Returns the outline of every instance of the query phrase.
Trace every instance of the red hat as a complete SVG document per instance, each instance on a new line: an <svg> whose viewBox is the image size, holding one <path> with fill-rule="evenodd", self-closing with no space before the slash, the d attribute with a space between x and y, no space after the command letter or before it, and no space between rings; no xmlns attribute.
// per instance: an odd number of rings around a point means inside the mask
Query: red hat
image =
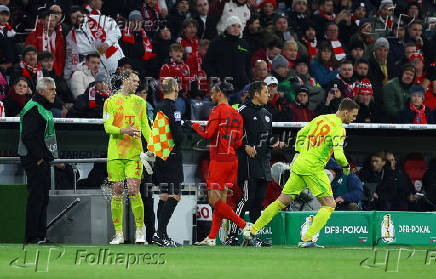
<svg viewBox="0 0 436 279"><path fill-rule="evenodd" d="M417 58L421 60L422 62L423 63L424 63L424 59L422 54L417 52L416 53L412 53L409 57L409 62L413 61L412 60Z"/></svg>
<svg viewBox="0 0 436 279"><path fill-rule="evenodd" d="M356 84L354 88L354 95L359 95L357 94L364 95L372 95L373 93L373 91L371 83L368 78L364 78L361 82L356 82Z"/></svg>
<svg viewBox="0 0 436 279"><path fill-rule="evenodd" d="M277 4L276 0L264 0L262 3L257 6L258 11L259 10L262 10L265 4L269 3L273 5L275 10L276 8L277 10Z"/></svg>

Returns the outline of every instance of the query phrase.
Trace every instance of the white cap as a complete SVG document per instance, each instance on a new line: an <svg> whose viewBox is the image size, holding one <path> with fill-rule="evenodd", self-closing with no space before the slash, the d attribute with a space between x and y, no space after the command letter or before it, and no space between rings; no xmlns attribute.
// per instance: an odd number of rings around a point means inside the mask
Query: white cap
<svg viewBox="0 0 436 279"><path fill-rule="evenodd" d="M269 76L264 79L264 84L265 82L267 86L271 85L272 84L277 84L278 86L278 81L276 77Z"/></svg>

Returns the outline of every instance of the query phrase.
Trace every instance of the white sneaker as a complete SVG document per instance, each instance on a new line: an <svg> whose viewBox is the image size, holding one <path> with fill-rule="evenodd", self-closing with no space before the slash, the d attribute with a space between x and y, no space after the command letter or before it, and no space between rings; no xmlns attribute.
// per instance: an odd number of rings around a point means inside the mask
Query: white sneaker
<svg viewBox="0 0 436 279"><path fill-rule="evenodd" d="M193 245L202 246L216 246L216 239L211 239L208 237L207 237L202 241L193 243L195 244Z"/></svg>
<svg viewBox="0 0 436 279"><path fill-rule="evenodd" d="M252 223L246 222L246 224L242 232L243 237L247 237L250 236L251 232L250 230L253 225Z"/></svg>
<svg viewBox="0 0 436 279"><path fill-rule="evenodd" d="M250 230L253 225L252 223L246 222L246 224L242 232L243 239L242 246L249 246L253 244L255 236L251 234L251 230Z"/></svg>
<svg viewBox="0 0 436 279"><path fill-rule="evenodd" d="M153 162L155 161L155 156L152 152L148 151L147 152L147 153L141 152L140 155L140 159L146 171L149 175L153 174L153 170L149 162ZM151 153L154 157L151 157L148 153Z"/></svg>
<svg viewBox="0 0 436 279"><path fill-rule="evenodd" d="M118 232L117 231L113 239L110 243L111 244L120 244L124 243L124 239L123 232L121 231Z"/></svg>
<svg viewBox="0 0 436 279"><path fill-rule="evenodd" d="M135 243L138 244L144 244L145 242L145 237L143 232L142 229L138 229L136 230L135 239Z"/></svg>
<svg viewBox="0 0 436 279"><path fill-rule="evenodd" d="M299 241L298 247L301 248L325 248L325 246L319 245L315 242L311 241L304 242L306 241L301 241L300 243Z"/></svg>

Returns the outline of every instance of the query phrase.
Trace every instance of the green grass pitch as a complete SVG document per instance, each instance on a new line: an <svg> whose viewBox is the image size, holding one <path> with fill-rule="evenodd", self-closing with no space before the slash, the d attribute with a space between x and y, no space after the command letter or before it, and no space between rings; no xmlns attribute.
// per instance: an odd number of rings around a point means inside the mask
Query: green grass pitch
<svg viewBox="0 0 436 279"><path fill-rule="evenodd" d="M166 248L144 245L120 245L114 246L104 245L94 246L60 245L45 246L10 244L0 244L0 278L60 278L116 278L121 279L144 278L200 278L204 279L221 278L231 279L236 278L250 279L255 278L275 279L290 278L368 278L372 279L377 278L434 278L436 271L436 250L431 251L424 247L355 248L337 247L329 247L325 249L298 249L294 247L275 246L271 248L237 247L200 247L186 246L182 248Z"/></svg>

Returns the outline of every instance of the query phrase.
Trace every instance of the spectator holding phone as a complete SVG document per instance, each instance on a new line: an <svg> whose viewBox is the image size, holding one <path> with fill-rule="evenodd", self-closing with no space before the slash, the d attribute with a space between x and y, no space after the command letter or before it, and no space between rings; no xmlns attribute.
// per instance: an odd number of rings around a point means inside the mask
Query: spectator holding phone
<svg viewBox="0 0 436 279"><path fill-rule="evenodd" d="M342 98L342 95L336 84L335 85L334 83L332 88L330 88L329 92L327 95L325 102L320 105L317 110L317 115L330 114L331 114L337 111L341 102Z"/></svg>

